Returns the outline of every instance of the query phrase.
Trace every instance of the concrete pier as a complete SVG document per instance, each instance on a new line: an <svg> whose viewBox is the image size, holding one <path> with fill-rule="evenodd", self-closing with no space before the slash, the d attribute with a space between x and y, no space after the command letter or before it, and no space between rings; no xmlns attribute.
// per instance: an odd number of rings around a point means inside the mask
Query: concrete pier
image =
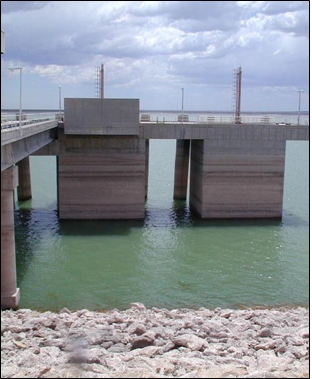
<svg viewBox="0 0 312 379"><path fill-rule="evenodd" d="M32 195L31 186L31 180L30 165L29 156L25 158L18 162L17 167L18 165L18 186L17 190L18 196L18 200L26 200L31 199Z"/></svg>
<svg viewBox="0 0 312 379"><path fill-rule="evenodd" d="M147 199L148 193L148 186L149 168L149 140L144 140L146 141L145 144L145 199Z"/></svg>
<svg viewBox="0 0 312 379"><path fill-rule="evenodd" d="M256 141L257 148L250 149L250 140L241 141L240 148L232 148L228 146L226 150L216 147L208 140L192 141L191 157L190 208L202 218L282 218L285 151L285 141L277 141L275 150L268 147L273 145L261 140Z"/></svg>
<svg viewBox="0 0 312 379"><path fill-rule="evenodd" d="M176 143L176 151L175 166L174 189L174 199L178 199L185 200L187 196L188 173L189 165L189 160L190 140L182 140L178 139Z"/></svg>
<svg viewBox="0 0 312 379"><path fill-rule="evenodd" d="M60 136L62 150L58 158L58 207L60 219L143 219L145 214L146 170L145 140L141 140L134 136L70 136Z"/></svg>
<svg viewBox="0 0 312 379"><path fill-rule="evenodd" d="M18 182L17 166L13 166L1 173L1 308L17 308L20 297L19 289L17 288L16 271L15 246L14 219L14 203L13 194Z"/></svg>
<svg viewBox="0 0 312 379"><path fill-rule="evenodd" d="M64 219L143 219L145 215L145 199L147 192L148 143L143 139L139 137L139 100L135 99L65 99L65 121L64 130L59 130L58 141L58 202L59 218Z"/></svg>

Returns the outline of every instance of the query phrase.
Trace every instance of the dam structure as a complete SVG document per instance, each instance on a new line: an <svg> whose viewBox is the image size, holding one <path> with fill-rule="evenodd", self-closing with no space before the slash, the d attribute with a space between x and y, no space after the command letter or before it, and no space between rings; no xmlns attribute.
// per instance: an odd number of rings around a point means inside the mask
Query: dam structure
<svg viewBox="0 0 312 379"><path fill-rule="evenodd" d="M170 123L164 122L140 122L140 99L118 99L64 98L64 121L59 118L8 129L1 129L1 307L6 308L17 308L19 300L19 290L16 283L14 227L14 191L16 187L19 201L31 198L31 188L29 155L52 155L57 157L57 191L58 215L60 219L145 219L145 202L148 191L149 139L176 139L176 153L173 196L177 199L186 199L188 180L190 184L189 202L190 208L198 217L205 219L282 218L286 140L309 140L309 125L279 125L262 122L252 123L241 123L229 122L220 124L213 122L196 123L180 121Z"/></svg>

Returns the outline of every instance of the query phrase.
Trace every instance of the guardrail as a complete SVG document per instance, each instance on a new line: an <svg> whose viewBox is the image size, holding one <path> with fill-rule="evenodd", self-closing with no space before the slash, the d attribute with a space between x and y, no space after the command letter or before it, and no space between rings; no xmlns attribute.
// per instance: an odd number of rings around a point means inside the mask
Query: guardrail
<svg viewBox="0 0 312 379"><path fill-rule="evenodd" d="M166 117L159 117L146 114L140 116L140 123L158 123L165 124L163 123L194 124L212 124L210 125L219 124L254 124L289 125L298 125L298 121L296 116L287 118L276 117L262 116L242 116L238 117L232 116L216 116L212 115L206 116L193 116L183 115L183 118L178 116ZM309 125L309 118L302 118L301 122L300 120L300 125Z"/></svg>
<svg viewBox="0 0 312 379"><path fill-rule="evenodd" d="M36 123L37 123L54 120L62 120L62 119L64 115L63 113L59 114L60 113L54 114L56 113L36 113L34 114L22 114L21 127L22 127ZM11 114L1 114L1 130L19 127L20 126L19 115Z"/></svg>

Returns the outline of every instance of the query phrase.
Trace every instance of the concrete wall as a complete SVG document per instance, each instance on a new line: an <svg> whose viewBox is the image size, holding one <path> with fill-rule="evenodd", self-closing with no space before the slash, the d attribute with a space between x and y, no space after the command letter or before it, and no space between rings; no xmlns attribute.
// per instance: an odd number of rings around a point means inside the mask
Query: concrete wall
<svg viewBox="0 0 312 379"><path fill-rule="evenodd" d="M64 105L65 127L65 134L89 134L93 135L97 134L104 135L139 135L139 99L104 99L64 98Z"/></svg>
<svg viewBox="0 0 312 379"><path fill-rule="evenodd" d="M59 135L61 148L58 160L58 200L59 218L64 219L143 219L145 214L146 170L145 140L140 140L134 136L75 136Z"/></svg>

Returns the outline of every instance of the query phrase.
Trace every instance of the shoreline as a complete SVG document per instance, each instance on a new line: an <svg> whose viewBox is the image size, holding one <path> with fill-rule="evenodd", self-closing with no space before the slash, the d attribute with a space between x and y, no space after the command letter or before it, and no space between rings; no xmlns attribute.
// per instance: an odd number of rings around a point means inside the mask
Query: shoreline
<svg viewBox="0 0 312 379"><path fill-rule="evenodd" d="M25 309L1 310L1 364L2 378L70 378L104 378L133 378L137 377L164 378L218 378L222 377L243 378L267 377L282 378L309 377L309 307L296 307L286 306L267 308L226 309L216 308L212 310L206 308L192 309L174 309L146 308L142 303L132 303L130 308L124 310L90 311L86 309L71 311L65 308L57 312L46 311L42 312Z"/></svg>

